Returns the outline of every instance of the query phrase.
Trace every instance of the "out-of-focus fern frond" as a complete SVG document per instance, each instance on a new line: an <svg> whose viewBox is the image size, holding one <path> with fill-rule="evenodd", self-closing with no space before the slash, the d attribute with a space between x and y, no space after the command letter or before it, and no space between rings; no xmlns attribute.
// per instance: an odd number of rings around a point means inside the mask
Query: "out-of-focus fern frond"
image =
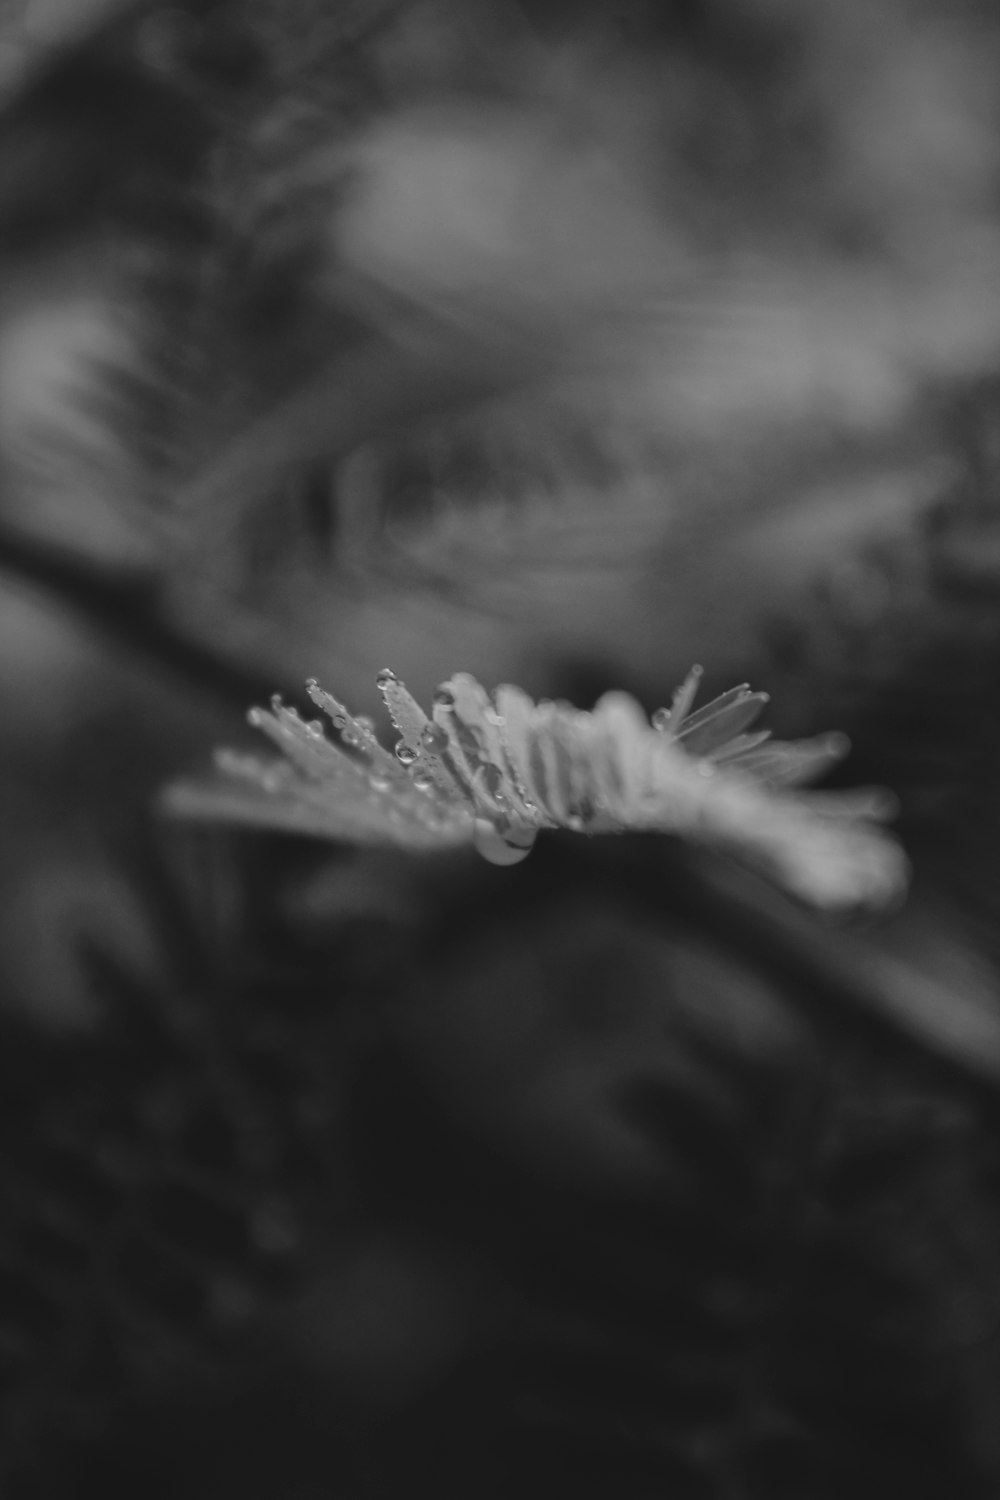
<svg viewBox="0 0 1000 1500"><path fill-rule="evenodd" d="M464 1381L463 1423L503 1472L497 1491L545 1495L569 1473L582 1495L651 1494L670 1484L681 1494L717 1496L739 1485L754 1495L878 1494L898 1483L929 1499L945 1481L974 1496L993 1460L971 1429L981 1422L969 1389L983 1352L965 1345L967 1331L992 1328L996 1278L990 1264L999 1227L988 1205L993 1169L989 1120L920 1072L860 1062L850 1044L829 1036L818 1046L782 1016L782 999L758 996L738 973L658 928L655 938L625 918L622 930L561 894L550 919L538 904L518 932L534 961L514 964L510 941L483 980L449 963L418 1013L400 1024L411 1066L385 1060L354 1106L370 1192L402 1221L475 1245L515 1288ZM624 1171L624 1137L608 1135L619 1154L615 1173L569 1190L564 1155L553 1158L552 1137L572 1123L586 1139L587 1170L595 1174L597 1129L613 1113L644 1170ZM952 1240L953 1191L977 1220L976 1249ZM452 1385L422 1411L423 1423L444 1420L458 1393ZM964 1313L951 1297L974 1263L977 1292ZM621 980L627 979L627 1015L615 1011ZM531 1085L515 1096L504 1082L514 1074ZM484 948L457 941L474 967ZM461 1492L441 1471L443 1493ZM731 1027L730 1006L747 1029Z"/></svg>
<svg viewBox="0 0 1000 1500"><path fill-rule="evenodd" d="M996 475L990 447L995 421L995 383L979 383L962 401L952 451L956 475L910 527L842 564L827 577L824 597L793 630L775 626L774 682L784 684L789 700L813 713L820 702L844 724L868 775L890 776L900 795L902 823L930 881L940 881L992 950L996 820L995 765L997 706L995 683L1000 637L996 566Z"/></svg>
<svg viewBox="0 0 1000 1500"><path fill-rule="evenodd" d="M243 1356L248 1329L302 1274L307 1219L322 1214L338 1169L331 1126L344 1073L351 1068L350 962L343 964L339 983L327 966L337 944L312 957L282 940L280 919L239 924L239 947L227 956L205 911L212 898L203 870L196 912L187 878L145 851L124 866L157 943L156 963L138 970L82 923L75 936L96 1014L80 1034L57 1041L36 1031L30 1018L2 1017L4 1161L0 1184L4 1236L0 1253L0 1361L3 1378L3 1485L53 1484L74 1467L75 1444L92 1441L129 1401L166 1398L192 1378L232 1378ZM238 892L220 892L229 907Z"/></svg>

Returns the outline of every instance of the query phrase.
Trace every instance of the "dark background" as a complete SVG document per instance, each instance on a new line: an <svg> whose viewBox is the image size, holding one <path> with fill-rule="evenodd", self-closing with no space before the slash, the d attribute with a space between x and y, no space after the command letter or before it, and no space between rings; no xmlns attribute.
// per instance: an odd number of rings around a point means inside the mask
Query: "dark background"
<svg viewBox="0 0 1000 1500"><path fill-rule="evenodd" d="M976 0L686 0L657 4L306 0L124 5L34 3L0 7L0 1473L11 1497L578 1497L797 1500L994 1496L1000 1484L997 818L1000 354L1000 21ZM514 871L461 852L427 858L170 821L157 807L164 783L205 770L216 743L252 746L244 710L315 675L357 711L376 712L375 672L390 664L422 698L456 669L586 704L615 687L655 709L699 660L710 692L747 678L775 695L768 721L784 736L846 729L855 748L836 780L893 786L915 878L903 911L852 923L807 913L717 857L659 840L549 837Z"/></svg>

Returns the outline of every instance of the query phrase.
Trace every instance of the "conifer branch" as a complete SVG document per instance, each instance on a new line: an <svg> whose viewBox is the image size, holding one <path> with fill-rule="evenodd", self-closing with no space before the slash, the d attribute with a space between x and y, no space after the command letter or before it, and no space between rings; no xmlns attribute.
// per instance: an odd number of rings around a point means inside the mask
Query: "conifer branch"
<svg viewBox="0 0 1000 1500"><path fill-rule="evenodd" d="M269 697L275 685L271 675L266 679L244 664L224 655L182 630L162 606L158 579L149 571L112 569L85 559L69 548L42 541L19 529L0 525L0 572L42 593L117 648L153 664L243 714L250 703Z"/></svg>
<svg viewBox="0 0 1000 1500"><path fill-rule="evenodd" d="M657 901L668 900L672 912L684 916L791 988L804 1005L824 1018L838 1013L883 1039L930 1057L965 1087L980 1086L993 1095L1000 1087L1000 1003L989 1003L993 996L969 994L883 951L861 934L827 928L736 868L693 850L678 850L658 887ZM647 872L636 887L649 885Z"/></svg>

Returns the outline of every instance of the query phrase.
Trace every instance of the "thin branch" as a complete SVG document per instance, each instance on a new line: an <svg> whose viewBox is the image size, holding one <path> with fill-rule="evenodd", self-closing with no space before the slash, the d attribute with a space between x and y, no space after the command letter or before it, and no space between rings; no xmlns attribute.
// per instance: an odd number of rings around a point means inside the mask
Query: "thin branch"
<svg viewBox="0 0 1000 1500"><path fill-rule="evenodd" d="M987 1086L991 1094L1000 1087L1000 1003L992 990L973 991L944 983L934 976L883 951L858 932L825 928L818 920L726 862L683 849L660 881L647 869L644 885L658 888L658 900L711 935L792 988L806 1006L825 1016L837 1015L856 1024L860 1022L899 1045L901 1039L963 1081Z"/></svg>
<svg viewBox="0 0 1000 1500"><path fill-rule="evenodd" d="M0 571L42 593L60 608L77 616L85 625L114 646L160 668L243 713L251 704L266 701L280 684L186 634L163 610L158 582L153 574L113 570L86 560L68 548L41 541L14 528L0 527Z"/></svg>
<svg viewBox="0 0 1000 1500"><path fill-rule="evenodd" d="M1000 1001L992 987L953 986L885 951L861 931L831 926L723 857L645 833L587 841L575 835L548 837L524 868L526 879L536 879L539 900L552 889L595 888L660 924L685 925L777 985L788 1000L828 1029L831 1024L899 1054L925 1058L968 1093L970 1088L994 1105L1000 1097ZM480 883L466 880L464 890L445 902L438 941L446 944L459 932L464 942L485 907ZM487 921L507 926L523 919L525 895L521 882L486 877L491 883Z"/></svg>

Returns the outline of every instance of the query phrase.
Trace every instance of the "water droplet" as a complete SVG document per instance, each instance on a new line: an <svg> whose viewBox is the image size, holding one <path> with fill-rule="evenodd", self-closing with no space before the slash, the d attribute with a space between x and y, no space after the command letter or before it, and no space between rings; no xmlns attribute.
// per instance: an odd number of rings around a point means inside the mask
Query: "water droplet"
<svg viewBox="0 0 1000 1500"><path fill-rule="evenodd" d="M307 728L311 735L318 739L322 739L324 734L323 723L318 720L312 720L307 723Z"/></svg>
<svg viewBox="0 0 1000 1500"><path fill-rule="evenodd" d="M505 803L503 777L499 769L491 763L484 763L475 774L474 780L480 784L486 795L499 803Z"/></svg>
<svg viewBox="0 0 1000 1500"><path fill-rule="evenodd" d="M373 774L368 777L369 785L373 791L380 793L388 791L391 785L391 781L387 776Z"/></svg>
<svg viewBox="0 0 1000 1500"><path fill-rule="evenodd" d="M258 707L252 707L247 714L247 720L251 727L257 728L261 727L264 711Z"/></svg>
<svg viewBox="0 0 1000 1500"><path fill-rule="evenodd" d="M842 758L850 752L851 744L849 737L844 732L834 731L820 737L822 749L827 753Z"/></svg>
<svg viewBox="0 0 1000 1500"><path fill-rule="evenodd" d="M668 729L671 717L671 711L666 708L659 708L653 713L651 721L653 728L662 733Z"/></svg>
<svg viewBox="0 0 1000 1500"><path fill-rule="evenodd" d="M434 786L433 778L426 771L422 771L415 774L412 781L413 786L419 790L425 792L430 791Z"/></svg>
<svg viewBox="0 0 1000 1500"><path fill-rule="evenodd" d="M360 743L359 736L352 730L344 728L342 735L342 742L350 748L357 748Z"/></svg>
<svg viewBox="0 0 1000 1500"><path fill-rule="evenodd" d="M331 721L333 725L338 731L342 731L347 726L347 715L343 712L336 712L331 715Z"/></svg>
<svg viewBox="0 0 1000 1500"><path fill-rule="evenodd" d="M455 697L453 692L449 689L445 687L439 687L435 692L433 696L433 702L435 705L445 709L454 709L455 705Z"/></svg>
<svg viewBox="0 0 1000 1500"><path fill-rule="evenodd" d="M399 679L395 673L389 668L383 668L378 673L376 677L376 685L380 690L397 683Z"/></svg>
<svg viewBox="0 0 1000 1500"><path fill-rule="evenodd" d="M305 684L307 691L312 692L316 692L320 690L320 686L317 678L313 677L308 677Z"/></svg>
<svg viewBox="0 0 1000 1500"><path fill-rule="evenodd" d="M426 747L437 754L448 748L448 734L442 726L429 722L423 729L422 738Z"/></svg>
<svg viewBox="0 0 1000 1500"><path fill-rule="evenodd" d="M530 852L536 837L536 830L528 828L512 828L502 834L491 820L479 817L474 824L474 845L478 852L489 862L499 866L508 866L521 862Z"/></svg>
<svg viewBox="0 0 1000 1500"><path fill-rule="evenodd" d="M362 730L369 733L374 731L375 724L374 719L366 715L355 715L355 724Z"/></svg>
<svg viewBox="0 0 1000 1500"><path fill-rule="evenodd" d="M395 754L402 765L407 766L413 765L419 757L419 752L411 745L401 740L395 747Z"/></svg>

